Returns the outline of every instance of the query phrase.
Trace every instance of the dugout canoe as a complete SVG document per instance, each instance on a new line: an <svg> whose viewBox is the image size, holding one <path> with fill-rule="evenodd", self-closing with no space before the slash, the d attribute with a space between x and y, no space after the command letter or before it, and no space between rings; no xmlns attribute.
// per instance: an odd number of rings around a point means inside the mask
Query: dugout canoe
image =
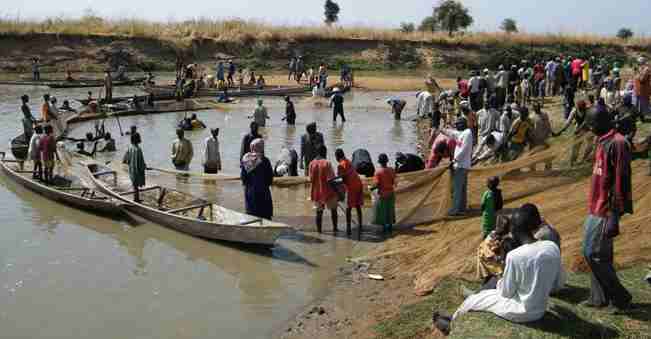
<svg viewBox="0 0 651 339"><path fill-rule="evenodd" d="M27 171L20 169L19 160L6 159L6 152L0 152L0 167L5 175L10 179L20 185L36 193L49 199L77 209L104 215L119 215L121 212L121 207L122 203L94 190L82 185L74 187L48 186L32 178L32 170Z"/></svg>
<svg viewBox="0 0 651 339"><path fill-rule="evenodd" d="M179 102L175 100L171 100L167 102L157 102L154 107L148 107L143 104L143 108L139 110L135 109L131 109L102 113L79 113L67 120L67 124L74 124L89 121L115 117L168 113L197 111L223 108L220 104L213 100L184 99L186 100Z"/></svg>
<svg viewBox="0 0 651 339"><path fill-rule="evenodd" d="M106 166L95 163L84 164L92 181L99 191L125 203L126 210L147 220L189 235L210 239L238 243L266 246L273 246L277 238L282 235L292 233L293 229L287 225L233 211L187 194L173 189L160 186L153 186L140 189L142 202L135 202L134 195L129 183L120 181L117 172Z"/></svg>
<svg viewBox="0 0 651 339"><path fill-rule="evenodd" d="M28 80L0 80L0 85L27 86L40 86L52 88L79 88L100 87L104 87L104 79L89 79L87 80L75 80L71 81L61 80L42 80L38 81ZM128 86L133 86L140 85L147 78L143 77L124 80L113 80L113 87Z"/></svg>
<svg viewBox="0 0 651 339"><path fill-rule="evenodd" d="M258 89L233 89L228 91L228 97L234 97L259 96L275 96L298 95L308 93L311 91L309 87L301 86L297 86L293 87L282 87ZM162 85L160 86L147 86L143 87L144 91L157 97L166 97L173 96L175 92L175 86L166 86ZM196 92L195 97L216 97L223 94L223 91L217 89L207 88L202 88Z"/></svg>

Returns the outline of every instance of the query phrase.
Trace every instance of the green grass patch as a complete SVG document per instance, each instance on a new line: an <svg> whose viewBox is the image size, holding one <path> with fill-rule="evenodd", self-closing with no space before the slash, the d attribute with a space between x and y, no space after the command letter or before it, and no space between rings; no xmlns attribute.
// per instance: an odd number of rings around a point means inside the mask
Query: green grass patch
<svg viewBox="0 0 651 339"><path fill-rule="evenodd" d="M529 324L516 324L501 319L489 313L472 312L454 322L450 338L543 338L547 339L558 338L651 338L651 286L642 279L648 271L642 266L620 271L618 274L623 284L633 294L633 302L636 308L625 315L612 315L602 310L592 310L577 305L589 297L590 278L588 274L569 274L567 286L561 293L552 297L548 306L548 310L543 319ZM463 301L459 286L464 285L470 288L475 288L479 285L454 279L444 279L434 290L432 294L416 304L404 306L396 316L379 324L375 328L378 338L422 338L430 332L432 323L431 318L433 310L444 310L452 314Z"/></svg>

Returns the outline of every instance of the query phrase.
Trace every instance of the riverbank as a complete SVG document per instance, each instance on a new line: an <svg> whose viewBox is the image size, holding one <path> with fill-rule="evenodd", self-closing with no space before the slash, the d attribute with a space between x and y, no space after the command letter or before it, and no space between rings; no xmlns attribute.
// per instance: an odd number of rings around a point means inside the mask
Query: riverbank
<svg viewBox="0 0 651 339"><path fill-rule="evenodd" d="M458 220L448 220L411 228L399 229L394 235L366 253L341 264L336 281L328 295L311 305L289 323L278 337L286 339L347 338L435 338L444 337L438 332L431 329L431 316L434 309L452 312L464 301L459 286L477 287L475 272L475 251L480 242L480 217L476 216ZM616 239L615 258L624 285L631 291L636 308L632 313L624 315L611 315L603 311L587 310L577 305L589 295L589 279L581 254L582 224L586 215L585 207L590 180L588 172L578 169L569 184L547 187L506 202L505 209L512 209L529 202L536 204L545 219L556 227L562 236L563 265L569 274L568 287L551 300L549 311L541 321L526 325L512 324L489 314L471 314L460 319L454 327L450 338L557 338L570 336L593 337L645 337L651 330L651 311L649 285L641 279L647 274L646 266L651 260L651 234L645 230L651 217L651 213L640 207L651 204L651 179L648 175L648 159L633 162L633 182L636 213L622 218L622 234ZM558 130L562 119L560 102L555 98L546 104L554 129ZM525 174L518 183L523 186L541 186L538 176ZM572 137L566 136L552 140L551 146L560 153ZM639 137L648 135L651 131L650 125L646 124L638 127ZM368 273L381 275L384 280L369 279Z"/></svg>
<svg viewBox="0 0 651 339"><path fill-rule="evenodd" d="M499 64L517 64L523 59L533 60L546 59L560 55L605 57L609 62L618 61L624 65L638 56L650 54L647 40L632 41L628 44L618 40L598 39L576 36L539 36L491 34L474 34L451 38L437 35L393 33L389 36L366 34L361 36L344 30L324 30L323 34L301 35L300 29L286 35L260 32L256 35L227 32L215 36L198 33L178 39L165 36L109 33L77 32L38 30L27 32L12 27L0 32L0 42L4 48L0 52L0 71L30 73L32 57L40 57L42 72L62 72L68 69L74 72L102 72L107 66L116 69L118 65L126 65L130 71L174 71L177 57L181 57L185 63L195 63L206 66L213 72L217 60L233 59L241 67L254 69L263 73L284 70L291 56L302 55L307 67L316 69L321 62L336 70L346 63L357 72L406 72L431 73L439 77L451 77L456 71L488 67L495 70Z"/></svg>

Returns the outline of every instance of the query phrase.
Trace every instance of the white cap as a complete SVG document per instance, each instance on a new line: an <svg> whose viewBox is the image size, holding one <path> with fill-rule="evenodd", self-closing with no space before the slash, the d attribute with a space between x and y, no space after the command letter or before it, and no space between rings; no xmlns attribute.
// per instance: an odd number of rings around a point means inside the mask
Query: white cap
<svg viewBox="0 0 651 339"><path fill-rule="evenodd" d="M645 64L647 63L647 59L644 57L639 57L638 59L638 63L641 64Z"/></svg>
<svg viewBox="0 0 651 339"><path fill-rule="evenodd" d="M340 89L338 87L334 87L333 90L333 92L340 92Z"/></svg>

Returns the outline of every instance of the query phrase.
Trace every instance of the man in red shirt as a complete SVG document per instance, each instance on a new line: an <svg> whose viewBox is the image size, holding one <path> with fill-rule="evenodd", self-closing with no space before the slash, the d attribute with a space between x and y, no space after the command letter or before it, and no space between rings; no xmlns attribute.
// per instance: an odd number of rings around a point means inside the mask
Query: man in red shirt
<svg viewBox="0 0 651 339"><path fill-rule="evenodd" d="M337 194L328 182L335 177L334 171L330 162L326 159L327 153L327 147L321 144L317 148L317 157L309 163L309 174L311 185L311 199L314 203L316 208L316 220L317 232L322 233L322 221L324 209L326 208L330 209L334 233L338 232L337 198Z"/></svg>
<svg viewBox="0 0 651 339"><path fill-rule="evenodd" d="M364 200L363 186L358 174L352 164L351 161L346 158L342 149L337 149L335 152L335 157L338 163L337 172L337 176L341 177L346 188L347 194L346 225L346 232L349 237L351 234L351 229L352 209L355 208L357 213L358 221L358 240L361 239L362 225L362 208Z"/></svg>
<svg viewBox="0 0 651 339"><path fill-rule="evenodd" d="M592 131L598 137L589 198L589 215L584 224L583 254L591 270L591 297L581 305L589 307L605 307L611 305L615 313L628 309L632 298L631 294L623 287L618 278L614 267L613 240L619 233L619 219L622 215L633 212L631 184L631 153L630 144L626 141L625 137L616 131L608 113L593 108L588 112L586 120Z"/></svg>

